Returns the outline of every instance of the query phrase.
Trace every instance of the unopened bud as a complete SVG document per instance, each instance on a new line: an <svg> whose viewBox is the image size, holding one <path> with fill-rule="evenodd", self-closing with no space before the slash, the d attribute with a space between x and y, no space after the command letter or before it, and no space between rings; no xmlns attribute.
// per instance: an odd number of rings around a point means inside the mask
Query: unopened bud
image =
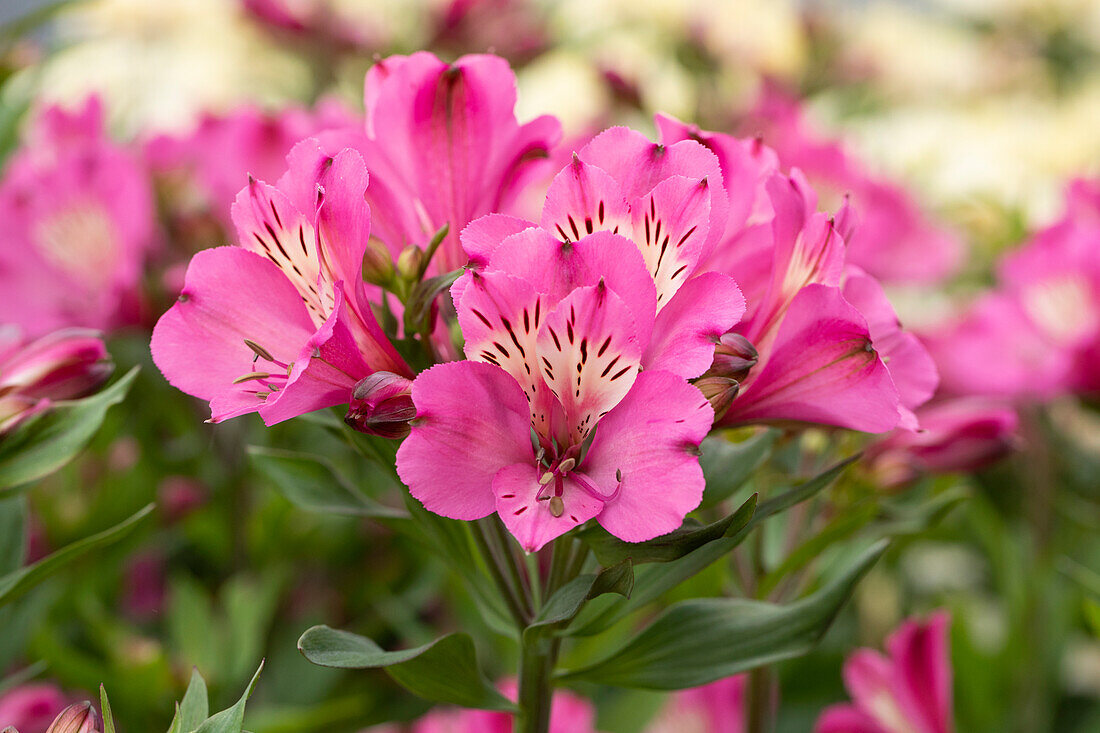
<svg viewBox="0 0 1100 733"><path fill-rule="evenodd" d="M367 282L380 286L387 286L391 284L395 275L395 268L390 251L380 240L374 237L370 237L367 243L363 263L363 277Z"/></svg>
<svg viewBox="0 0 1100 733"><path fill-rule="evenodd" d="M713 407L716 420L722 418L739 392L739 381L730 378L718 376L704 376L695 381L695 385L703 394Z"/></svg>
<svg viewBox="0 0 1100 733"><path fill-rule="evenodd" d="M756 364L758 359L758 353L754 346L742 335L734 333L727 333L722 335L715 348L713 364L704 376L718 376L742 382Z"/></svg>
<svg viewBox="0 0 1100 733"><path fill-rule="evenodd" d="M363 379L355 386L345 421L349 426L363 433L396 440L406 437L412 431L409 421L416 417L416 410L411 397L411 381L397 374L379 371Z"/></svg>
<svg viewBox="0 0 1100 733"><path fill-rule="evenodd" d="M72 705L67 708L58 716L45 733L98 733L97 716L94 708L91 703L86 701L82 703Z"/></svg>
<svg viewBox="0 0 1100 733"><path fill-rule="evenodd" d="M418 246L410 244L403 249L399 255L397 261L397 272L404 280L414 282L419 279L421 266L423 262L424 253Z"/></svg>

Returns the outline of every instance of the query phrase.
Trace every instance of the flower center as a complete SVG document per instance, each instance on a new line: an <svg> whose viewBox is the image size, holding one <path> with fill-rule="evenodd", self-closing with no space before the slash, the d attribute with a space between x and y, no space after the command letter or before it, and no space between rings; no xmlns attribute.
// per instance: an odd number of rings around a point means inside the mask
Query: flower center
<svg viewBox="0 0 1100 733"><path fill-rule="evenodd" d="M1090 288L1084 277L1078 274L1068 274L1035 283L1026 289L1023 296L1023 306L1029 317L1052 338L1060 344L1075 343L1100 326L1100 316L1090 294Z"/></svg>
<svg viewBox="0 0 1100 733"><path fill-rule="evenodd" d="M257 389L244 389L246 393L254 394L259 400L264 401L273 393L279 391L286 383L293 370L294 362L286 363L276 359L268 350L258 343L250 339L244 339L244 343L254 354L251 364L252 370L241 375L233 380L234 385L246 384Z"/></svg>
<svg viewBox="0 0 1100 733"><path fill-rule="evenodd" d="M119 253L118 237L112 221L102 206L95 202L85 201L69 206L38 223L35 232L35 241L42 256L52 265L95 288L105 287L113 276Z"/></svg>

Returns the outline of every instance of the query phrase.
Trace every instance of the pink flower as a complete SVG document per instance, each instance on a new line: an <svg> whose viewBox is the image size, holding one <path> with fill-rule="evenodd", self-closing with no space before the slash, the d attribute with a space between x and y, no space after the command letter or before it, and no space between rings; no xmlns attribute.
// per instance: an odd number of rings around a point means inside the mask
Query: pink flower
<svg viewBox="0 0 1100 733"><path fill-rule="evenodd" d="M610 533L628 541L641 541L674 530L701 499L704 480L695 455L713 420L713 410L699 391L672 373L651 368L638 373L654 322L652 281L633 242L604 231L567 243L547 239L547 233L531 228L507 239L492 253L499 265L467 272L452 289L469 361L438 365L417 376L411 393L418 412L410 435L397 454L397 470L413 495L433 513L470 521L496 512L527 551L535 551L554 538L594 517Z"/></svg>
<svg viewBox="0 0 1100 733"><path fill-rule="evenodd" d="M92 704L88 701L71 705L62 712L52 723L45 733L99 733L98 722L98 717Z"/></svg>
<svg viewBox="0 0 1100 733"><path fill-rule="evenodd" d="M10 431L22 421L49 408L54 401L80 398L93 392L107 380L114 368L98 332L81 329L63 329L28 343L19 338L14 329L0 329L0 436Z"/></svg>
<svg viewBox="0 0 1100 733"><path fill-rule="evenodd" d="M897 486L907 483L924 474L975 471L997 460L1012 450L1016 443L1017 412L1009 406L985 398L972 397L950 399L926 405L917 411L921 431L897 431L869 449L867 457L873 473L883 486Z"/></svg>
<svg viewBox="0 0 1100 733"><path fill-rule="evenodd" d="M74 114L56 108L46 109L28 135L29 143L14 155L0 184L0 227L4 232L4 243L0 250L0 322L19 324L31 336L70 326L111 329L140 320L140 285L145 260L154 243L154 202L148 181L136 158L104 135L101 110L94 97Z"/></svg>
<svg viewBox="0 0 1100 733"><path fill-rule="evenodd" d="M803 422L832 425L870 432L885 432L900 424L914 428L913 409L931 396L936 383L935 367L918 340L901 329L891 306L872 277L846 264L842 231L851 215L846 205L832 220L817 211L817 194L798 169L788 177L775 172L775 155L759 143L701 131L668 118L657 119L665 140L696 140L715 151L723 167L731 216L715 247L700 267L733 276L747 297L747 314L733 330L747 338L758 351L758 361L741 383L738 395L720 422L723 426L759 422Z"/></svg>
<svg viewBox="0 0 1100 733"><path fill-rule="evenodd" d="M945 392L956 395L973 394L1020 399L1048 399L1063 392L1100 392L1100 374L1095 365L1100 352L1100 224L1100 199L1091 185L1079 180L1068 187L1066 212L1060 220L1035 234L1022 248L1008 254L1000 264L998 287L978 298L965 313L926 339L942 372Z"/></svg>
<svg viewBox="0 0 1100 733"><path fill-rule="evenodd" d="M350 128L362 123L339 103L322 101L314 110L290 108L274 112L265 112L253 106L244 106L224 114L206 114L192 131L184 135L160 135L145 143L145 156L154 172L169 185L169 205L174 208L195 211L210 211L226 229L232 229L231 204L248 174L259 180L275 180L286 170L286 157L297 142L327 130Z"/></svg>
<svg viewBox="0 0 1100 733"><path fill-rule="evenodd" d="M346 51L383 46L384 38L380 28L367 28L346 13L341 13L340 3L328 0L241 0L244 9L256 19L266 24L273 29L315 42L326 47Z"/></svg>
<svg viewBox="0 0 1100 733"><path fill-rule="evenodd" d="M179 300L158 322L151 341L154 360L173 386L210 402L214 422L257 410L268 425L317 409L347 402L357 381L380 370L411 376L411 372L382 332L371 310L360 272L370 230L370 211L366 204L367 174L362 158L350 149L329 157L313 139L296 146L288 157L289 170L274 187L254 180L239 194L232 210L240 245L202 251L192 259Z"/></svg>
<svg viewBox="0 0 1100 733"><path fill-rule="evenodd" d="M436 708L412 724L410 733L510 733L513 729L513 716L508 713L468 709ZM549 727L550 733L596 733L595 710L589 702L567 690L559 689L554 692L551 704ZM502 693L514 701L518 695L515 680L505 680L499 686ZM393 725L369 729L374 733L387 733L398 730Z"/></svg>
<svg viewBox="0 0 1100 733"><path fill-rule="evenodd" d="M736 675L699 687L673 693L656 720L646 728L646 733L744 733L744 704L746 675Z"/></svg>
<svg viewBox="0 0 1100 733"><path fill-rule="evenodd" d="M850 656L844 667L844 682L854 702L828 708L817 721L814 733L951 733L953 729L951 677L947 632L950 617L943 611L933 614L927 622L907 620L886 641L887 657L872 649L860 649Z"/></svg>
<svg viewBox="0 0 1100 733"><path fill-rule="evenodd" d="M24 684L0 695L0 727L10 726L28 733L35 733L45 730L69 701L66 697L54 684Z"/></svg>
<svg viewBox="0 0 1100 733"><path fill-rule="evenodd" d="M801 169L821 192L827 192L837 200L849 195L857 223L852 236L847 237L848 259L878 278L890 282L935 283L955 273L962 261L963 249L958 237L928 220L905 190L891 181L874 175L838 141L825 139L809 124L798 101L773 85L766 85L745 126L749 132L760 134L775 151L784 167Z"/></svg>
<svg viewBox="0 0 1100 733"><path fill-rule="evenodd" d="M525 186L547 165L548 153L560 137L560 125L555 118L545 116L520 126L513 113L516 100L515 77L505 60L491 55L467 55L449 65L426 51L406 56L391 56L377 63L367 74L365 88L366 134L332 134L322 137L328 147L353 146L361 152L373 179L367 197L375 216L374 232L396 256L408 245L424 246L445 223L451 228L433 263L437 272L451 271L467 263L458 234L473 219L495 212L510 213Z"/></svg>

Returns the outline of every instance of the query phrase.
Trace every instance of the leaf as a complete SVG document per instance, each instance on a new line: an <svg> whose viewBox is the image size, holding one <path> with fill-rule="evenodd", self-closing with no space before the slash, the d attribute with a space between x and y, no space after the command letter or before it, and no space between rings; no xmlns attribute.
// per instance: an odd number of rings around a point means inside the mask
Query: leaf
<svg viewBox="0 0 1100 733"><path fill-rule="evenodd" d="M109 387L97 394L80 400L59 402L47 412L29 420L0 442L0 490L20 486L41 478L57 470L74 458L88 443L101 425L109 408L124 399L139 370L136 366Z"/></svg>
<svg viewBox="0 0 1100 733"><path fill-rule="evenodd" d="M804 654L815 646L853 591L856 584L885 550L887 542L880 542L864 553L838 577L811 595L785 606L741 599L710 598L689 600L673 605L623 647L594 664L561 674L564 681L585 681L634 688L671 690L695 687L763 665Z"/></svg>
<svg viewBox="0 0 1100 733"><path fill-rule="evenodd" d="M209 718L196 728L193 733L242 733L245 709L247 700L251 696L260 675L264 667L264 663L262 660L243 695L232 707Z"/></svg>
<svg viewBox="0 0 1100 733"><path fill-rule="evenodd" d="M193 668L190 682L177 711L181 731L192 731L199 727L207 718L209 713L208 691L204 680L196 668Z"/></svg>
<svg viewBox="0 0 1100 733"><path fill-rule="evenodd" d="M742 486L757 469L767 460L781 431L769 428L741 442L735 443L722 436L712 436L705 439L701 446L700 464L706 480L706 487L701 507L706 508L727 499Z"/></svg>
<svg viewBox="0 0 1100 733"><path fill-rule="evenodd" d="M327 458L306 453L255 446L250 446L247 451L257 465L287 499L297 506L315 512L381 518L408 518L407 514L399 509L387 507L367 497L339 473Z"/></svg>
<svg viewBox="0 0 1100 733"><path fill-rule="evenodd" d="M91 551L111 544L123 538L140 522L153 511L155 505L149 504L128 519L117 525L104 531L73 543L42 559L35 563L0 577L0 606L14 601L43 580L74 560Z"/></svg>
<svg viewBox="0 0 1100 733"><path fill-rule="evenodd" d="M769 517L813 496L833 482L858 456L854 456L835 465L821 474L798 486L767 501L757 504L750 521L738 531L705 544L677 559L668 562L650 564L636 570L634 588L630 598L606 602L599 608L594 604L580 612L576 625L568 630L570 635L587 636L602 632L621 619L660 597L664 593L701 571L736 548L753 529Z"/></svg>
<svg viewBox="0 0 1100 733"><path fill-rule="evenodd" d="M25 497L18 494L0 495L0 574L6 574L14 571L21 567L25 559L26 547L26 523L27 509Z"/></svg>
<svg viewBox="0 0 1100 733"><path fill-rule="evenodd" d="M634 565L653 562L669 562L680 558L705 544L724 537L733 536L748 524L756 509L758 495L754 494L736 511L723 519L708 525L685 522L684 526L668 534L641 543L629 543L618 539L596 524L578 533L579 538L588 544L602 565L609 566L630 558Z"/></svg>
<svg viewBox="0 0 1100 733"><path fill-rule="evenodd" d="M116 728L113 718L113 714L104 685L100 683L100 693L101 711L103 719L104 727L103 733L116 733Z"/></svg>
<svg viewBox="0 0 1100 733"><path fill-rule="evenodd" d="M309 661L320 666L348 669L384 669L393 679L413 693L430 700L464 707L515 712L517 706L498 692L482 673L478 665L475 648L471 636L461 632L449 634L420 647L392 652L385 651L368 638L323 626L315 626L304 633L298 643L299 650Z"/></svg>
<svg viewBox="0 0 1100 733"><path fill-rule="evenodd" d="M526 639L531 634L547 630L555 625L571 621L581 609L586 601L607 593L613 593L628 598L633 588L634 578L631 561L627 559L596 574L585 574L574 578L556 591L543 606L537 618L529 624L524 633Z"/></svg>

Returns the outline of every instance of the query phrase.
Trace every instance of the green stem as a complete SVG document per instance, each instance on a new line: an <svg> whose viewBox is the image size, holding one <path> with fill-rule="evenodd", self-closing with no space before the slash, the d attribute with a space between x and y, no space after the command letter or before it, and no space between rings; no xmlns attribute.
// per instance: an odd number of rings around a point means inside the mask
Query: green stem
<svg viewBox="0 0 1100 733"><path fill-rule="evenodd" d="M746 733L770 733L774 730L775 722L774 716L775 710L774 706L775 690L777 682L773 666L762 666L749 672L746 713Z"/></svg>
<svg viewBox="0 0 1100 733"><path fill-rule="evenodd" d="M549 573L543 596L548 600L563 583L572 555L574 542L571 537L566 536L558 539L551 544L551 556Z"/></svg>
<svg viewBox="0 0 1100 733"><path fill-rule="evenodd" d="M548 733L549 729L552 694L552 675L558 654L560 642L534 634L532 640L524 642L521 650L518 699L520 712L515 720L514 733Z"/></svg>
<svg viewBox="0 0 1100 733"><path fill-rule="evenodd" d="M503 565L512 565L501 558L499 553L493 546L483 521L477 521L470 523L473 525L471 534L488 567L493 580L504 599L517 625L521 629L526 626L531 617L529 610L521 600L522 596L519 586L512 586L505 574Z"/></svg>
<svg viewBox="0 0 1100 733"><path fill-rule="evenodd" d="M524 561L518 557L513 549L511 537L500 521L493 516L485 520L489 529L489 539L497 549L517 594L526 610L528 619L533 617L536 608L534 594L525 573L521 573L519 564Z"/></svg>

